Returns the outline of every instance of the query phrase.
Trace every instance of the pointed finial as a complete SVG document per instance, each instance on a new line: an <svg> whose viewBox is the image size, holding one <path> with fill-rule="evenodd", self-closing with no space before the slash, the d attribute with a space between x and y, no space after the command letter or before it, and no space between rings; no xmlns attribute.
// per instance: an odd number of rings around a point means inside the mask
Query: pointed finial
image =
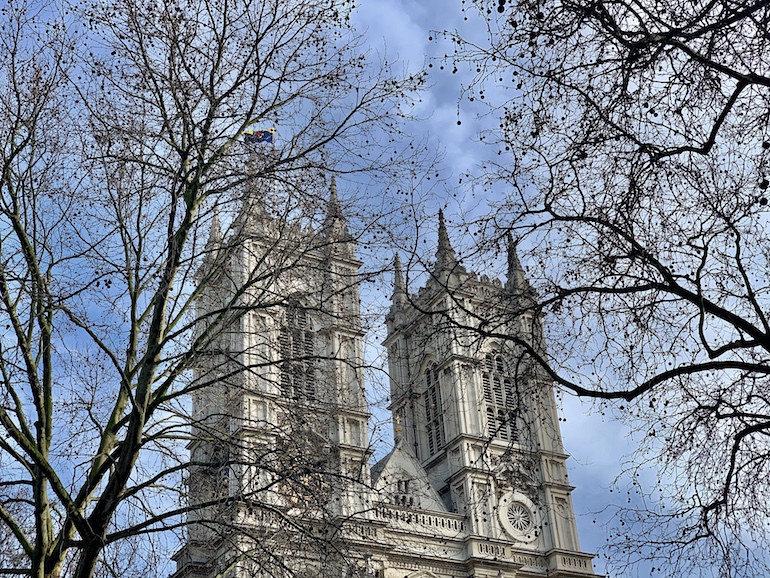
<svg viewBox="0 0 770 578"><path fill-rule="evenodd" d="M510 291L522 291L530 287L522 266L517 254L516 247L512 234L509 229L506 236L507 248L507 260L508 264L505 288Z"/></svg>
<svg viewBox="0 0 770 578"><path fill-rule="evenodd" d="M347 241L351 240L351 236L347 227L347 223L342 211L338 195L336 180L333 175L331 179L329 200L327 206L326 216L324 222L324 229L327 236L342 241Z"/></svg>
<svg viewBox="0 0 770 578"><path fill-rule="evenodd" d="M338 192L336 182L336 178L333 174L331 177L330 192L330 196L327 209L327 214L336 216L341 218L341 210L338 196Z"/></svg>
<svg viewBox="0 0 770 578"><path fill-rule="evenodd" d="M397 443L402 440L402 435L403 431L402 426L402 419L401 415L397 413L393 418L394 432L394 441Z"/></svg>
<svg viewBox="0 0 770 578"><path fill-rule="evenodd" d="M400 257L398 253L396 253L393 261L394 271L394 275L392 300L392 304L394 307L403 305L406 300L406 287L404 279Z"/></svg>
<svg viewBox="0 0 770 578"><path fill-rule="evenodd" d="M394 264L394 289L404 290L405 286L400 256L397 252L394 258L393 266Z"/></svg>
<svg viewBox="0 0 770 578"><path fill-rule="evenodd" d="M203 257L201 266L196 273L196 278L200 281L203 277L211 272L220 255L223 240L218 210L214 208L208 236L203 252Z"/></svg>
<svg viewBox="0 0 770 578"><path fill-rule="evenodd" d="M270 219L265 203L263 188L267 184L253 178L245 187L245 194L241 202L241 208L233 223L233 229L241 234L248 236L259 235L263 234L268 226Z"/></svg>
<svg viewBox="0 0 770 578"><path fill-rule="evenodd" d="M206 252L215 251L220 247L222 240L221 226L218 213L218 209L214 208L213 215L211 222L208 239L206 245Z"/></svg>
<svg viewBox="0 0 770 578"><path fill-rule="evenodd" d="M451 243L447 232L443 210L439 208L438 219L439 217L438 241L438 245L436 255L436 270L451 269L457 262L456 255Z"/></svg>

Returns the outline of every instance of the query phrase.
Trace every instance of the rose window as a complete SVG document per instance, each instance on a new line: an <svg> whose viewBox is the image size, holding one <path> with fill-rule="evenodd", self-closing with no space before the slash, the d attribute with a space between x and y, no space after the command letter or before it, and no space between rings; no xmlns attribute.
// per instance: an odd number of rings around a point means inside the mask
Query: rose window
<svg viewBox="0 0 770 578"><path fill-rule="evenodd" d="M528 509L522 503L515 502L508 507L507 515L508 521L514 529L520 532L525 532L531 529L532 523L532 518Z"/></svg>

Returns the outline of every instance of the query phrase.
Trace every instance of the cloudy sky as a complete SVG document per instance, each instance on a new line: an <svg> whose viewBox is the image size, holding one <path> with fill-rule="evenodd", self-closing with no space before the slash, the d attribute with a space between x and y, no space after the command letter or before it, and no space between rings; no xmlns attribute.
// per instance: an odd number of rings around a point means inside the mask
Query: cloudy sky
<svg viewBox="0 0 770 578"><path fill-rule="evenodd" d="M361 0L355 24L365 33L370 49L409 71L421 70L434 62L429 71L430 87L416 113L425 119L414 125L414 131L446 153L440 171L445 183L435 194L454 199L452 193L462 172L475 170L476 165L493 151L478 141L478 132L490 119L477 119L466 101L458 108L458 95L463 78L446 70L439 70L438 63L429 57L442 55L448 46L436 40L436 31L459 30L466 36L484 37L479 21L471 17L465 22L460 0ZM573 458L569 462L571 483L576 486L573 497L578 523L581 547L584 551L597 552L605 541L606 530L602 525L608 514L598 513L616 500L618 493L609 491L612 481L619 472L622 459L632 448L624 427L572 397L562 398L563 417L562 432L566 448ZM597 557L594 567L598 573L604 572L604 563ZM435 203L444 204L438 197Z"/></svg>
<svg viewBox="0 0 770 578"><path fill-rule="evenodd" d="M460 0L362 0L355 23L364 33L373 53L393 63L396 71L402 67L411 72L428 69L430 88L415 111L423 120L420 127L435 143L439 142L446 155L446 166L451 166L455 183L459 174L473 167L485 153L477 141L478 125L473 122L469 102L464 102L458 118L458 93L462 80L461 75L452 75L448 69L440 70L440 63L434 58L443 54L450 46L440 40L440 31L461 31L465 37L481 38L482 30L472 24L472 19L466 22L460 8ZM465 121L458 126L458 119Z"/></svg>

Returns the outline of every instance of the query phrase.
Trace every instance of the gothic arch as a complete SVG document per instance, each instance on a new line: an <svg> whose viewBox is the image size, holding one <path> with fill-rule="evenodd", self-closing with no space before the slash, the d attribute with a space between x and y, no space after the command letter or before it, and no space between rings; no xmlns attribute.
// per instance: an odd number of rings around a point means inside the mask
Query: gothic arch
<svg viewBox="0 0 770 578"><path fill-rule="evenodd" d="M426 353L420 360L417 366L418 371L417 372L418 379L424 375L428 368L434 365L438 365L438 361L436 357L433 353Z"/></svg>
<svg viewBox="0 0 770 578"><path fill-rule="evenodd" d="M487 353L498 354L502 351L502 345L497 339L493 339L488 341L484 342L483 346L480 352L482 355Z"/></svg>

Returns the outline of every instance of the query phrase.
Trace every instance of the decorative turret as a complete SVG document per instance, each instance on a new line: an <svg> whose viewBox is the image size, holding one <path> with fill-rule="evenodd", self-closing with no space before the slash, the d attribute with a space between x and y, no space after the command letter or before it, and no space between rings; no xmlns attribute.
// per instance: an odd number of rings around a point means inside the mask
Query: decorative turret
<svg viewBox="0 0 770 578"><path fill-rule="evenodd" d="M438 243L436 255L436 262L435 271L452 270L457 264L456 254L452 246L447 232L443 210L440 209L438 215L439 220L438 239Z"/></svg>
<svg viewBox="0 0 770 578"><path fill-rule="evenodd" d="M202 263L196 274L199 281L205 276L211 273L213 267L219 256L222 246L223 239L218 212L215 208L212 218L207 241L204 248L204 254Z"/></svg>
<svg viewBox="0 0 770 578"><path fill-rule="evenodd" d="M404 313L408 306L408 295L404 279L400 257L396 252L393 262L394 273L393 282L393 290L391 298L391 306L388 314L386 318L389 327L395 327L403 323L404 317Z"/></svg>
<svg viewBox="0 0 770 578"><path fill-rule="evenodd" d="M405 304L407 300L407 293L399 254L397 252L395 255L393 264L394 268L394 275L392 299L392 309L397 308L402 308Z"/></svg>
<svg viewBox="0 0 770 578"><path fill-rule="evenodd" d="M507 279L505 285L505 289L510 292L521 292L530 287L526 278L525 273L518 257L515 244L512 236L509 230L506 237L507 243Z"/></svg>
<svg viewBox="0 0 770 578"><path fill-rule="evenodd" d="M352 239L347 226L347 222L342 211L339 200L335 177L331 176L330 195L323 227L324 234L329 238L338 241L348 241Z"/></svg>
<svg viewBox="0 0 770 578"><path fill-rule="evenodd" d="M206 244L207 256L209 251L216 251L221 247L222 239L221 225L219 218L218 210L214 209L213 215L209 232L209 237Z"/></svg>
<svg viewBox="0 0 770 578"><path fill-rule="evenodd" d="M333 253L343 257L353 257L354 253L353 238L348 229L347 222L340 205L336 183L336 179L333 175L331 179L329 202L328 201L326 214L321 231L324 244L328 244L326 249L329 254Z"/></svg>
<svg viewBox="0 0 770 578"><path fill-rule="evenodd" d="M437 280L440 287L454 287L461 283L464 277L467 272L464 266L458 261L456 253L451 244L447 231L444 217L443 210L439 210L438 244L436 254L436 262L433 271L433 276Z"/></svg>
<svg viewBox="0 0 770 578"><path fill-rule="evenodd" d="M233 224L233 230L236 235L241 238L250 238L259 237L269 234L271 226L271 218L266 208L263 193L258 187L258 184L262 182L255 178L248 183L242 203L240 212L237 215Z"/></svg>
<svg viewBox="0 0 770 578"><path fill-rule="evenodd" d="M503 289L510 299L510 305L517 318L514 323L519 335L542 353L546 351L538 301L536 292L527 279L517 254L516 246L509 230L507 237L507 252L508 264L507 279Z"/></svg>

